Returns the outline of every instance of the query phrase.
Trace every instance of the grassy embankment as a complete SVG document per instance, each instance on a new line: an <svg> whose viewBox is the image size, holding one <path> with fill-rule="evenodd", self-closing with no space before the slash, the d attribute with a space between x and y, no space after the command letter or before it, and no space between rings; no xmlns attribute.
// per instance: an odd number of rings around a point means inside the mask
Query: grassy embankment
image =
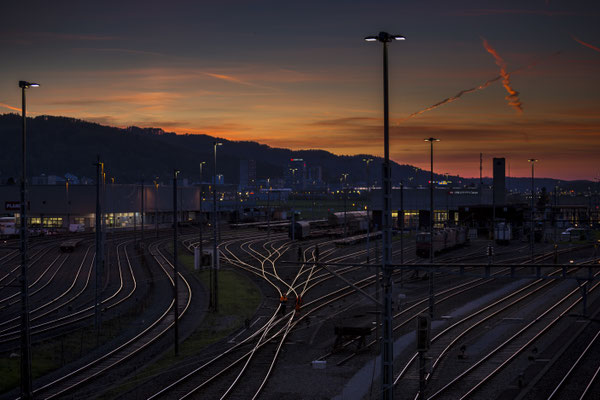
<svg viewBox="0 0 600 400"><path fill-rule="evenodd" d="M166 353L155 362L138 372L134 378L106 393L102 398L113 398L158 375L166 372L171 368L177 368L177 364L187 357L195 355L204 348L225 338L243 326L245 319L252 317L261 300L261 294L257 286L245 277L231 270L220 269L219 274L219 311L215 313L206 313L201 324L179 347L179 357L175 356L172 350ZM180 263L191 273L197 275L204 286L209 288L209 271L194 272L194 257L185 250L178 251ZM192 313L199 314L191 309Z"/></svg>
<svg viewBox="0 0 600 400"><path fill-rule="evenodd" d="M31 345L32 375L34 380L71 362L94 350L98 343L101 345L113 339L121 329L133 320L134 314L130 312L127 316L123 316L102 322L102 327L98 339L96 329L92 326L79 329L59 337ZM0 393L6 392L19 386L20 378L20 356L18 348L13 354L3 354L0 360Z"/></svg>

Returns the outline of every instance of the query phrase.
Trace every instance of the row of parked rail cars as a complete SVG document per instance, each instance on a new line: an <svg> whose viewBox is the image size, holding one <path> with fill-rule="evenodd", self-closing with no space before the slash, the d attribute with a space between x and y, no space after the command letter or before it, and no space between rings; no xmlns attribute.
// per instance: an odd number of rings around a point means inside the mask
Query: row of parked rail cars
<svg viewBox="0 0 600 400"><path fill-rule="evenodd" d="M301 240L322 237L333 237L350 236L365 232L367 232L369 225L369 217L367 211L351 211L347 212L338 212L330 214L327 220L315 220L299 221L295 222L293 226L290 226L289 235L292 239L292 232L295 239Z"/></svg>
<svg viewBox="0 0 600 400"><path fill-rule="evenodd" d="M435 255L464 245L468 242L468 230L464 227L458 227L454 228L447 228L439 230L435 230L433 233L433 251ZM430 256L431 242L431 236L430 232L419 232L416 236L416 252L417 256L426 258Z"/></svg>

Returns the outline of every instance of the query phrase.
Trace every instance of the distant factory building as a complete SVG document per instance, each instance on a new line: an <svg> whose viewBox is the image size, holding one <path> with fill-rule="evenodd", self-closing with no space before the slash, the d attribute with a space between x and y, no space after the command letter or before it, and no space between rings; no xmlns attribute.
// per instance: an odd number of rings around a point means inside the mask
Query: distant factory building
<svg viewBox="0 0 600 400"><path fill-rule="evenodd" d="M29 226L34 229L66 231L72 225L78 225L87 230L92 230L95 225L96 185L64 185L29 185L28 190L28 214ZM107 227L124 228L132 228L141 223L142 207L142 195L144 206L144 223L153 227L157 224L164 227L171 226L173 219L173 187L164 185L144 185L122 184L106 184L101 193L101 207ZM178 188L178 221L199 221L202 213L204 222L208 220L213 209L212 198L209 194L209 188L197 185L188 186L182 183ZM236 188L224 185L218 187L218 211L220 218L227 216L234 209L254 207L254 201L235 199ZM0 216L15 216L18 224L20 206L20 185L0 185ZM201 203L200 196L202 189L204 195Z"/></svg>

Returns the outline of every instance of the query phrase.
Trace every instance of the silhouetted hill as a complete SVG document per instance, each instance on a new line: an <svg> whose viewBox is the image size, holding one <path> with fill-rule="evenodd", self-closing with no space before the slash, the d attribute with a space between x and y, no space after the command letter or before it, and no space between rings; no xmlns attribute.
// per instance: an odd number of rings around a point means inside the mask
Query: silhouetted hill
<svg viewBox="0 0 600 400"><path fill-rule="evenodd" d="M169 181L174 168L179 169L182 177L195 181L199 180L199 162L206 161L203 174L206 182L213 173L213 143L216 139L224 144L218 150L218 172L224 174L226 183L239 183L239 161L245 159L256 159L258 178L276 178L284 176L291 158L303 158L308 167L321 166L324 180L328 182L337 182L342 173L349 173L348 182L367 182L367 172L363 158L374 158L370 172L372 182L379 182L381 175L381 158L368 155L338 156L324 150L306 150L294 151L249 141L231 141L206 135L179 135L154 128L142 128L136 127L118 128L66 117L41 116L27 119L27 135L29 176L37 176L41 174L63 176L66 172L79 176L94 177L96 156L100 154L109 176L113 176L121 183L136 182L143 178L149 181L158 175L162 181ZM21 117L16 114L0 114L0 133L3 145L3 156L0 160L0 177L19 177L21 161ZM392 175L394 184L404 181L410 184L428 184L430 173L407 165L392 164ZM529 181L525 178L510 178L508 188L526 188ZM478 183L478 179L465 179L451 175L452 182ZM550 191L556 181L549 179L543 183ZM580 181L578 186L587 187L592 182ZM536 186L542 186L541 180ZM436 175L436 179L444 178Z"/></svg>
<svg viewBox="0 0 600 400"><path fill-rule="evenodd" d="M243 159L256 159L258 178L270 178L284 177L290 158L303 158L308 166L322 166L324 181L336 181L342 173L350 173L349 182L367 182L366 164L362 160L367 155L351 156L337 156L326 151L318 150L293 151L288 149L276 148L250 141L231 141L206 135L178 135L154 128L131 127L122 129L66 117L41 116L27 119L28 168L30 177L42 174L63 176L66 172L81 176L93 177L95 173L94 163L99 153L110 176L115 176L118 182L124 183L138 181L142 177L149 180L158 175L163 180L168 180L175 168L181 170L181 175L195 181L199 180L199 162L206 161L203 178L207 181L213 172L213 143L216 139L224 144L218 150L218 172L224 174L227 183L239 182L239 161ZM0 161L0 175L6 177L20 175L21 139L21 117L16 114L0 114L0 134L2 138L4 155ZM398 181L402 175L407 177L415 172L413 167L393 164L393 174ZM371 165L373 181L379 180L380 172L375 161Z"/></svg>

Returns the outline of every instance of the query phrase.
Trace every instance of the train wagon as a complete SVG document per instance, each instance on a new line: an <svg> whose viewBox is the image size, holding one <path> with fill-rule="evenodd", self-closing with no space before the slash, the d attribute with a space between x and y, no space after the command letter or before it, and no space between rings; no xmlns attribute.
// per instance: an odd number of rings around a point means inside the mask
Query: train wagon
<svg viewBox="0 0 600 400"><path fill-rule="evenodd" d="M433 231L433 246L434 255L463 245L467 243L468 237L466 228L459 227L461 228L447 228L440 230ZM416 252L417 256L425 258L430 256L431 241L429 232L419 232L416 236Z"/></svg>
<svg viewBox="0 0 600 400"><path fill-rule="evenodd" d="M63 252L73 252L77 246L81 243L82 239L72 239L65 241L61 242L60 246L60 250Z"/></svg>
<svg viewBox="0 0 600 400"><path fill-rule="evenodd" d="M512 228L510 224L503 222L499 222L495 227L494 236L497 244L507 245L512 238Z"/></svg>

